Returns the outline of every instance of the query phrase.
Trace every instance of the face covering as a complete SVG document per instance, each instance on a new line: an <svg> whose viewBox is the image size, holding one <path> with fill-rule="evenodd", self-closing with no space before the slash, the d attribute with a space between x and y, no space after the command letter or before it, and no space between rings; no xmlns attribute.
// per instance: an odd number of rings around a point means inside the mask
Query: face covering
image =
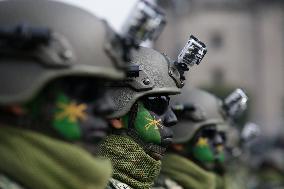
<svg viewBox="0 0 284 189"><path fill-rule="evenodd" d="M172 111L168 106L168 101L167 97L153 97L145 99L139 101L135 104L136 108L126 115L122 117L122 121L124 128L126 128L132 137L138 141L148 153L156 159L160 159L164 152L166 148L172 141L172 132L169 127L175 124L177 121L176 117Z"/></svg>
<svg viewBox="0 0 284 189"><path fill-rule="evenodd" d="M214 163L220 164L224 163L225 159L224 154L224 144L225 140L224 133L222 132L217 131L215 127L214 126L206 127L201 129L196 135L196 137L194 140L192 150L192 154L194 158L195 159L203 165L210 164L216 164Z"/></svg>
<svg viewBox="0 0 284 189"><path fill-rule="evenodd" d="M61 83L57 83L50 86L36 98L24 106L25 107L32 120L40 120L45 123L45 126L50 127L62 138L69 141L82 141L90 143L96 143L107 135L108 128L108 124L104 117L104 116L113 111L113 104L105 90L103 84L97 83L93 80L83 80L71 78L71 79L62 81Z"/></svg>
<svg viewBox="0 0 284 189"><path fill-rule="evenodd" d="M193 150L193 154L195 158L196 159L202 163L213 163L216 161L220 162L224 162L224 156L223 145L214 146L214 145L208 143L209 139L208 138L200 137L195 145L194 144Z"/></svg>

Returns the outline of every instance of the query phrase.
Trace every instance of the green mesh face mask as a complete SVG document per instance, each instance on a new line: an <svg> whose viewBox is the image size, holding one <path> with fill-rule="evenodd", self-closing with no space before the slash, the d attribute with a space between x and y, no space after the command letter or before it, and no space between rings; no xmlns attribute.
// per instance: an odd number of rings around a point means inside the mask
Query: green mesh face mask
<svg viewBox="0 0 284 189"><path fill-rule="evenodd" d="M161 162L157 161L147 154L141 146L135 142L132 138L128 136L114 135L108 135L103 141L100 145L99 150L99 155L110 159L112 163L113 167L113 178L114 178L130 186L134 189L149 189L153 183L155 178L157 177L160 171Z"/></svg>
<svg viewBox="0 0 284 189"><path fill-rule="evenodd" d="M159 145L161 144L161 136L160 131L163 127L161 119L156 116L157 115L153 115L144 107L143 103L139 102L138 103L138 109L135 121L134 122L134 127L137 132L139 136L143 141L147 143L151 143ZM128 128L129 114L126 115L122 117L122 122L124 126L124 127Z"/></svg>
<svg viewBox="0 0 284 189"><path fill-rule="evenodd" d="M210 147L213 145L210 145L208 141L210 139L203 137L199 137L197 140L197 141L193 147L192 151L194 158L201 162L202 163L215 163L216 161L220 163L223 163L225 158L224 159L223 145L221 145L214 147Z"/></svg>

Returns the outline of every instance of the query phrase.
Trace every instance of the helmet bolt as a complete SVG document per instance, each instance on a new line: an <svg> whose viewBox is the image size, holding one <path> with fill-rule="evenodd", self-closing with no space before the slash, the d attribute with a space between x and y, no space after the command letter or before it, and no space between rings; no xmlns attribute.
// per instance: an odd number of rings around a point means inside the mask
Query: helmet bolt
<svg viewBox="0 0 284 189"><path fill-rule="evenodd" d="M149 85L150 84L150 80L147 78L143 80L143 82L145 85Z"/></svg>
<svg viewBox="0 0 284 189"><path fill-rule="evenodd" d="M61 57L66 60L68 60L72 59L73 56L72 51L68 50L66 50L61 53Z"/></svg>

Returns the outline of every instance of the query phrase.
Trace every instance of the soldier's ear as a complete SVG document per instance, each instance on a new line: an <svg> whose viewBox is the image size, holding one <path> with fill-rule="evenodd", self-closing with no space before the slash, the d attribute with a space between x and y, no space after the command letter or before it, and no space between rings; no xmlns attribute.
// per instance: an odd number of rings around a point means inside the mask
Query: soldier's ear
<svg viewBox="0 0 284 189"><path fill-rule="evenodd" d="M123 124L121 119L119 118L115 119L111 119L110 122L111 126L116 129L122 129L123 128Z"/></svg>
<svg viewBox="0 0 284 189"><path fill-rule="evenodd" d="M5 112L6 111L9 113L11 113L16 116L21 116L27 114L27 111L23 106L19 105L10 105L12 106L7 106L9 107L5 108Z"/></svg>
<svg viewBox="0 0 284 189"><path fill-rule="evenodd" d="M172 150L173 149L178 152L180 152L184 150L185 146L182 144L172 144L171 148L172 146Z"/></svg>

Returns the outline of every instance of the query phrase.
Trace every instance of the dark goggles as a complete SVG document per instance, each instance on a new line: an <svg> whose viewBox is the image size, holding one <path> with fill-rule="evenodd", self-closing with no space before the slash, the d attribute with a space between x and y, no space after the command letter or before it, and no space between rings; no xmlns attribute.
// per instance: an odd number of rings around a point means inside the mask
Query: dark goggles
<svg viewBox="0 0 284 189"><path fill-rule="evenodd" d="M161 115L165 113L168 110L170 98L169 96L147 96L149 97L144 97L142 100L145 107L147 109L159 115Z"/></svg>
<svg viewBox="0 0 284 189"><path fill-rule="evenodd" d="M226 140L226 136L225 132L221 131L218 131L215 125L208 125L210 126L206 126L206 127L201 129L198 133L198 134L197 138L202 137L210 139L214 139L218 134L220 136L223 142L224 143L225 143L227 139Z"/></svg>

